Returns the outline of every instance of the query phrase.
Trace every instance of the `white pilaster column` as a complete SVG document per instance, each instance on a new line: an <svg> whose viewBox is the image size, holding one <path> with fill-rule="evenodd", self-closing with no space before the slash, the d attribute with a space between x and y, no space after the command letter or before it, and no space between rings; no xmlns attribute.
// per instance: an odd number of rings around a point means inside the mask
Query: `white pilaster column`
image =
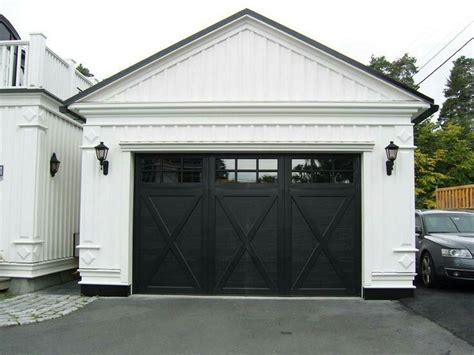
<svg viewBox="0 0 474 355"><path fill-rule="evenodd" d="M39 164L44 163L41 159L41 148L47 129L39 107L31 106L33 107L25 107L22 112L22 121L18 126L21 130L20 140L18 144L21 148L18 158L19 162L18 166L21 178L19 182L22 188L19 196L20 216L20 235L13 242L15 246L15 253L14 260L17 262L34 262L41 261L43 240L39 234L38 210L40 205L39 196L41 196L41 183L40 168Z"/></svg>

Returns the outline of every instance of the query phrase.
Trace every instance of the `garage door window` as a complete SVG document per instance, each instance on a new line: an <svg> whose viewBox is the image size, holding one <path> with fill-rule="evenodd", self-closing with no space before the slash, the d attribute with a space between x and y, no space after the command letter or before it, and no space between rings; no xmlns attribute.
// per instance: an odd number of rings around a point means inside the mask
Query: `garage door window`
<svg viewBox="0 0 474 355"><path fill-rule="evenodd" d="M202 178L202 158L144 158L142 161L142 182L147 183L200 183Z"/></svg>
<svg viewBox="0 0 474 355"><path fill-rule="evenodd" d="M218 158L216 161L216 182L221 183L276 183L278 180L278 160L265 158L266 159L250 158Z"/></svg>
<svg viewBox="0 0 474 355"><path fill-rule="evenodd" d="M292 169L291 182L296 184L301 183L353 183L354 178L353 165L353 159L340 157L342 158L310 158L292 159Z"/></svg>

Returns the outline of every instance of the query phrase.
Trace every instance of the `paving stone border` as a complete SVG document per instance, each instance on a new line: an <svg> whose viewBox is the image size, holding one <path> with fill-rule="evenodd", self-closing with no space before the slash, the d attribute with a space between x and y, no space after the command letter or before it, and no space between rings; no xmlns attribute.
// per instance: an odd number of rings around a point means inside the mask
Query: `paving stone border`
<svg viewBox="0 0 474 355"><path fill-rule="evenodd" d="M94 301L98 297L88 297L69 295L52 295L46 294L30 293L6 299L0 302L0 327L5 326L22 325L39 322L60 317L70 313Z"/></svg>

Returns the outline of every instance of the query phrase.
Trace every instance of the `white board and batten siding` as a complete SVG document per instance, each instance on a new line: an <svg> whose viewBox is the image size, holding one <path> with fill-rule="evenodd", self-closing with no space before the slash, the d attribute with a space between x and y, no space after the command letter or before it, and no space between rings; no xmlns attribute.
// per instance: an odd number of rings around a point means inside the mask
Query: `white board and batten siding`
<svg viewBox="0 0 474 355"><path fill-rule="evenodd" d="M250 16L244 16L152 62L72 104L70 108L87 118L82 141L82 187L80 270L83 284L132 285L132 269L134 154L140 152L347 152L360 154L362 159L362 287L367 288L410 288L415 274L414 217L414 155L412 118L429 107L428 103L410 93L377 78ZM110 169L108 177L102 174L93 149L102 140L109 148ZM385 170L385 146L393 140L400 148L393 175L387 176Z"/></svg>
<svg viewBox="0 0 474 355"><path fill-rule="evenodd" d="M82 125L59 111L59 106L64 105L61 101L93 85L96 79L86 78L76 70L76 63L72 60L65 60L46 46L46 36L40 33L32 33L28 41L0 41L0 165L4 165L4 175L0 182L0 277L33 278L77 267L77 260L74 256L73 235L79 233L80 174ZM50 174L50 160L53 152L61 162L59 171L54 178Z"/></svg>
<svg viewBox="0 0 474 355"><path fill-rule="evenodd" d="M73 256L73 234L79 232L80 166L80 145L82 134L82 125L58 112L59 102L43 92L18 92L0 94L0 164L4 166L4 175L0 182L0 276L30 278L44 275L74 267L78 263ZM61 162L59 171L54 178L50 174L50 159L54 152Z"/></svg>

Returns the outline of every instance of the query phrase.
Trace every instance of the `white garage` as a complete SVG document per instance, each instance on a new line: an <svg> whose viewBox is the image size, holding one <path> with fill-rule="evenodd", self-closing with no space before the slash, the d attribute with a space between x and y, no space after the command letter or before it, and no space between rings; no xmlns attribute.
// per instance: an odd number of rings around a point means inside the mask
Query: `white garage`
<svg viewBox="0 0 474 355"><path fill-rule="evenodd" d="M415 271L414 222L414 160L413 125L437 111L433 100L323 45L250 10L243 10L122 71L66 101L67 110L85 118L82 147L80 272L82 292L86 294L125 295L132 293L282 295L349 295L367 298L395 298L412 294Z"/></svg>

